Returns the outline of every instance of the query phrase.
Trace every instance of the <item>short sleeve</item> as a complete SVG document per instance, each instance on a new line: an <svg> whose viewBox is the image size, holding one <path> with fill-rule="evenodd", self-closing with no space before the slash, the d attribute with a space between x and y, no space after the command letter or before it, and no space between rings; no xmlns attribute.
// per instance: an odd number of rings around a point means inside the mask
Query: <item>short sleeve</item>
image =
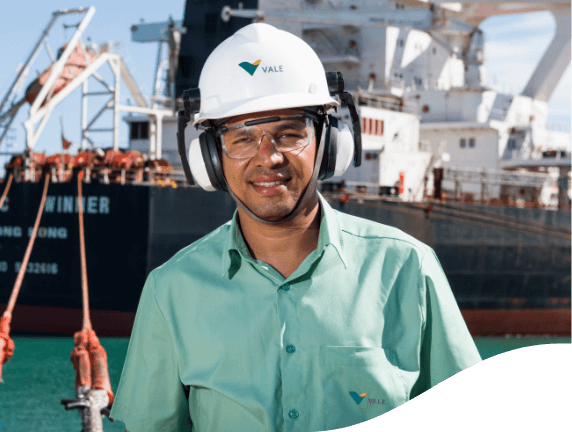
<svg viewBox="0 0 572 432"><path fill-rule="evenodd" d="M171 431L191 431L191 426L187 400L179 375L178 361L171 331L156 301L154 276L150 274L143 289L137 311L132 333L124 366L110 417L125 422L128 432Z"/></svg>
<svg viewBox="0 0 572 432"><path fill-rule="evenodd" d="M424 295L424 304L421 308L424 310L425 322L420 353L420 376L412 390L411 397L414 397L445 380L458 372L475 364L482 360L465 323L443 270L433 250L429 250L424 256L421 265L419 281L421 291Z"/></svg>

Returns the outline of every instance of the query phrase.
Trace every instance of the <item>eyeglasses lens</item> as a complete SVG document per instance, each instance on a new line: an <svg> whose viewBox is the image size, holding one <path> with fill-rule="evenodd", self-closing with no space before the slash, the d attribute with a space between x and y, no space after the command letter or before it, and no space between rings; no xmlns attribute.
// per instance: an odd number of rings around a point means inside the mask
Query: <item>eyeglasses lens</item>
<svg viewBox="0 0 572 432"><path fill-rule="evenodd" d="M251 126L242 125L222 133L221 139L226 155L232 159L244 159L254 157L257 153L264 136L270 140L278 152L289 152L302 149L310 144L313 137L313 125L311 120L307 118L298 118Z"/></svg>

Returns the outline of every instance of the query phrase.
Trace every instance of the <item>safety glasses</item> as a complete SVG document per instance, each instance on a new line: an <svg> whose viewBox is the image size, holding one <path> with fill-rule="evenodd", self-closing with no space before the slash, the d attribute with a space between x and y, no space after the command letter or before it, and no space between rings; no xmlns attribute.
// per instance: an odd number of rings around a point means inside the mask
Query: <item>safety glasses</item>
<svg viewBox="0 0 572 432"><path fill-rule="evenodd" d="M314 140L314 123L318 123L318 117L309 113L304 113L298 115L283 117L271 117L247 121L243 124L218 128L215 133L220 140L226 156L231 159L248 159L253 157L257 154L264 135L268 138L278 152L282 153L296 151L301 151Z"/></svg>

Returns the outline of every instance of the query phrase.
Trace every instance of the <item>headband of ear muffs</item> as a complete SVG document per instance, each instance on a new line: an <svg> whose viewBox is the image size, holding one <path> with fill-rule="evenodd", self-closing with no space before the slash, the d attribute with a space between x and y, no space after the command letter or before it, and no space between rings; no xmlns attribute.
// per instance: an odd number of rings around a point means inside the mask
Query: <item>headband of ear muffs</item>
<svg viewBox="0 0 572 432"><path fill-rule="evenodd" d="M212 129L208 129L200 134L199 138L192 142L189 151L189 161L191 173L198 184L204 189L209 191L216 190L229 191L223 171L221 159L221 145ZM353 136L347 124L328 114L326 121L317 129L326 128L324 144L324 154L319 174L317 179L324 180L330 178L335 175L340 176L345 172L353 157ZM321 135L320 130L317 130L316 136L318 140Z"/></svg>

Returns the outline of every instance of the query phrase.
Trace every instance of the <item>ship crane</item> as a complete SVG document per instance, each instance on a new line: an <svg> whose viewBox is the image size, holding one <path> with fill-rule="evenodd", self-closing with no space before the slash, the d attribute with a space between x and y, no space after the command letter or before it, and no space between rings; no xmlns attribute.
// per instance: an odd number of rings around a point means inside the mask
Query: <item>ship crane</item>
<svg viewBox="0 0 572 432"><path fill-rule="evenodd" d="M177 105L175 90L175 83L182 35L186 34L186 28L182 27L180 21L175 21L171 16L169 21L153 23L145 23L135 24L131 26L132 41L140 43L158 42L158 47L156 65L153 84L153 89L152 103L154 107L160 105L172 108L176 115ZM163 46L165 43L168 48L168 59L163 59ZM161 88L163 72L166 71L165 88ZM160 96L163 91L164 96Z"/></svg>
<svg viewBox="0 0 572 432"><path fill-rule="evenodd" d="M171 115L172 111L148 105L121 56L113 52L110 44L104 44L95 52L84 45L81 36L95 13L95 7L55 11L17 76L0 103L0 147L19 111L26 101L30 103L29 117L23 122L26 132L26 150L32 151L53 111L61 102L77 89L81 87L82 94L81 113L81 150L85 150L89 142L93 148L97 147L91 137L94 132L112 132L113 149L117 151L119 147L119 112L129 112L149 115L157 119L157 130L151 146L151 159L161 158L162 117ZM47 42L50 31L58 19L71 14L81 15L81 20L71 38L59 51L57 58L54 58ZM44 46L53 63L22 92L22 87L39 53ZM98 112L88 122L87 111L87 99L91 96L107 96L108 98ZM125 106L120 104L120 84L122 78L135 101L136 106ZM97 128L94 124L106 110L113 110L113 126L109 128ZM107 62L114 78L108 82L97 72ZM92 77L104 87L101 91L88 91L88 80Z"/></svg>

